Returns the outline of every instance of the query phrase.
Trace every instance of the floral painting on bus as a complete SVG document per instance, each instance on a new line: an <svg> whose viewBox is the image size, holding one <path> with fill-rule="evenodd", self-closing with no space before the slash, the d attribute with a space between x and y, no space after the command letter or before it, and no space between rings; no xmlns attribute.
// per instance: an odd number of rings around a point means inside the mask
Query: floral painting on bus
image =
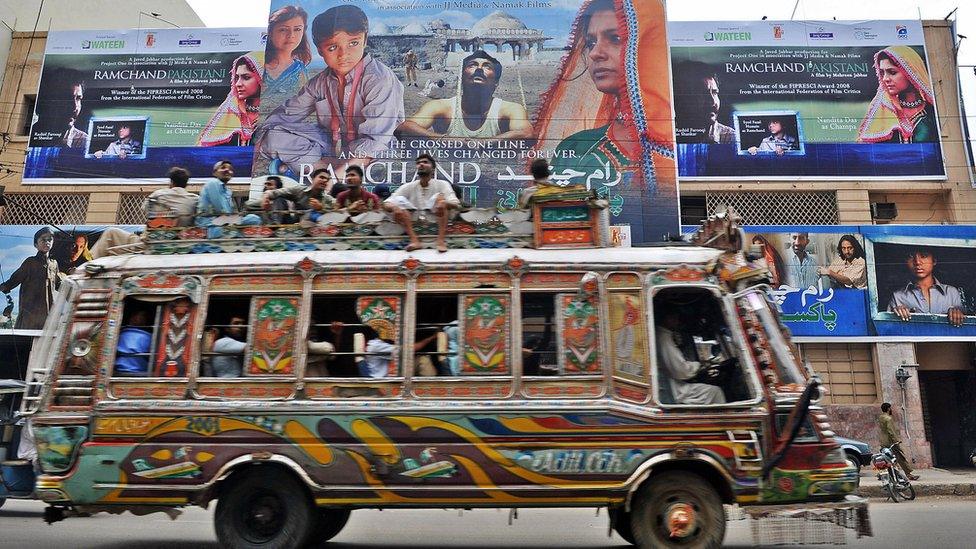
<svg viewBox="0 0 976 549"><path fill-rule="evenodd" d="M465 295L461 306L464 313L464 321L461 327L461 374L491 374L500 375L509 373L508 356L508 342L509 296L502 294L492 295Z"/></svg>
<svg viewBox="0 0 976 549"><path fill-rule="evenodd" d="M565 350L563 354L564 363L563 374L591 374L600 373L602 364L600 356L599 304L594 295L584 296L562 294L560 298L562 324L561 329L562 339L565 344Z"/></svg>

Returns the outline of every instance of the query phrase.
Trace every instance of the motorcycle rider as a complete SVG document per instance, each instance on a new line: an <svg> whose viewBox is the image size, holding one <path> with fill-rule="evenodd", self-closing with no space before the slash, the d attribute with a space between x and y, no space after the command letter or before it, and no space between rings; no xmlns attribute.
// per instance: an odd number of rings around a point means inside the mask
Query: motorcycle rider
<svg viewBox="0 0 976 549"><path fill-rule="evenodd" d="M892 450L898 463L910 480L918 480L920 476L913 474L913 470L900 446L901 442L896 425L891 413L891 404L885 401L881 406L881 413L878 418L878 423L880 434L880 443L882 447L888 447L893 445Z"/></svg>

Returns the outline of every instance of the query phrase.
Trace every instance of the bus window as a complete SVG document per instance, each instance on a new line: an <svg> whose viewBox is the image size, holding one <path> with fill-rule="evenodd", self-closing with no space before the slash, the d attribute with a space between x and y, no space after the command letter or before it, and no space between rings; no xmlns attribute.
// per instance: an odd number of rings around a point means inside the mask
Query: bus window
<svg viewBox="0 0 976 549"><path fill-rule="evenodd" d="M553 375L558 374L558 361L556 349L555 318L555 300L557 294L548 292L523 292L521 296L522 361L524 376Z"/></svg>
<svg viewBox="0 0 976 549"><path fill-rule="evenodd" d="M523 376L587 375L600 374L602 370L600 346L600 323L598 302L595 295L583 296L577 293L523 292L521 297L522 309L521 321L522 339Z"/></svg>
<svg viewBox="0 0 976 549"><path fill-rule="evenodd" d="M744 368L740 366L737 348L719 297L706 288L665 288L654 295L654 310L657 363L658 397L661 404L697 405L710 405L751 400L754 395Z"/></svg>
<svg viewBox="0 0 976 549"><path fill-rule="evenodd" d="M455 294L439 294L417 293L416 298L416 316L414 344L414 375L420 377L472 375L479 367L465 368L460 352L461 328L458 317L459 296ZM476 334L468 334L476 338Z"/></svg>
<svg viewBox="0 0 976 549"><path fill-rule="evenodd" d="M382 378L400 376L398 350L402 336L400 328L403 298L398 295L314 295L312 299L312 319L308 334L308 357L305 368L305 378L330 377L341 377Z"/></svg>
<svg viewBox="0 0 976 549"><path fill-rule="evenodd" d="M234 378L241 377L244 373L244 358L248 346L250 326L251 297L218 295L210 298L207 311L207 316L204 326L204 340L201 364L201 377Z"/></svg>
<svg viewBox="0 0 976 549"><path fill-rule="evenodd" d="M151 376L150 365L150 358L152 354L152 344L156 336L160 312L160 304L141 300L134 297L127 297L123 302L123 316L118 338L113 370L113 375L119 377L147 377Z"/></svg>

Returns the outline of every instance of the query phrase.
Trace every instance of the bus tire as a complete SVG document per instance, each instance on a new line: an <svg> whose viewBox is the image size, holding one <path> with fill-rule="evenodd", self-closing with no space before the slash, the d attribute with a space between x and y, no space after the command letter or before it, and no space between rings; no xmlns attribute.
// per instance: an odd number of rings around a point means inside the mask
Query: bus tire
<svg viewBox="0 0 976 549"><path fill-rule="evenodd" d="M693 473L682 471L667 471L651 477L640 489L634 499L631 516L632 529L637 546L643 549L675 548L692 549L717 549L721 547L725 535L726 519L721 498L715 488L703 478Z"/></svg>
<svg viewBox="0 0 976 549"><path fill-rule="evenodd" d="M611 508L608 510L613 526L614 531L623 539L631 545L637 545L632 530L631 513L626 511L621 507L617 508Z"/></svg>
<svg viewBox="0 0 976 549"><path fill-rule="evenodd" d="M302 547L309 538L315 516L315 508L305 489L293 476L279 469L270 467L261 467L253 471L230 477L218 499L215 514L215 530L221 546L237 549L294 549Z"/></svg>
<svg viewBox="0 0 976 549"><path fill-rule="evenodd" d="M307 547L318 547L338 535L345 526L350 518L351 510L347 509L327 508L318 508L313 513L313 524Z"/></svg>

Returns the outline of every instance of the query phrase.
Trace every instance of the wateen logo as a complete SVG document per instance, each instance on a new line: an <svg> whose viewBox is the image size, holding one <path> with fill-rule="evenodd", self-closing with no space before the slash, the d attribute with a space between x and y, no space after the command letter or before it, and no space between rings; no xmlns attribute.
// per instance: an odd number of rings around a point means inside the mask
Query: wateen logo
<svg viewBox="0 0 976 549"><path fill-rule="evenodd" d="M704 32L704 40L708 42L721 41L719 42L738 41L752 41L751 32L739 31L737 32Z"/></svg>
<svg viewBox="0 0 976 549"><path fill-rule="evenodd" d="M103 50L118 49L123 49L125 46L125 41L116 39L117 40L83 40L81 43L81 49Z"/></svg>

